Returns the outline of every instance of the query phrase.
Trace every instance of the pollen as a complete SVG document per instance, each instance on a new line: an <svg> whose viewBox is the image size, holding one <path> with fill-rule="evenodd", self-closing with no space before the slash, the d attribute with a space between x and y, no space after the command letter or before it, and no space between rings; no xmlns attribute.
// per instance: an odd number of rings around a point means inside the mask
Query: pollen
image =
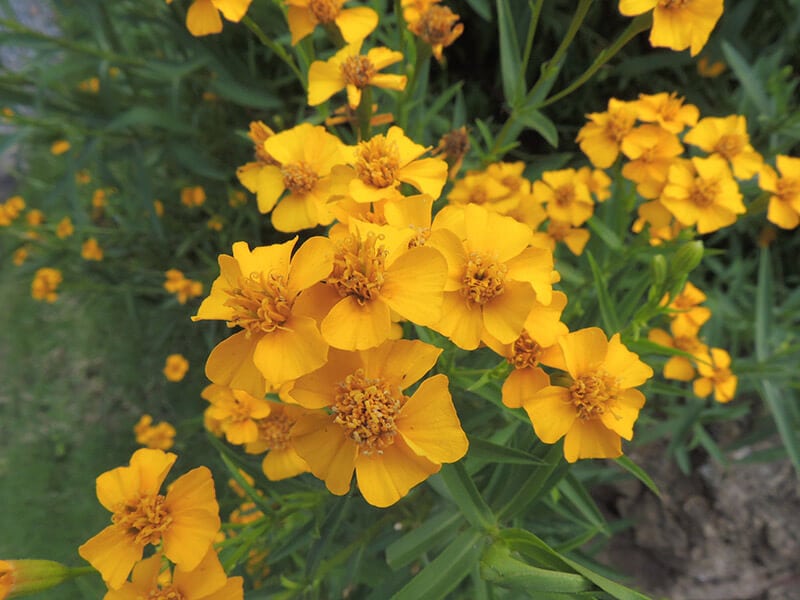
<svg viewBox="0 0 800 600"><path fill-rule="evenodd" d="M384 135L376 135L372 139L359 143L356 152L355 170L359 179L370 186L377 188L385 188L391 186L395 183L397 173L400 167L400 153L396 142L387 140Z"/></svg>
<svg viewBox="0 0 800 600"><path fill-rule="evenodd" d="M575 187L571 184L566 184L558 187L554 190L554 202L560 207L564 208L568 207L575 202Z"/></svg>
<svg viewBox="0 0 800 600"><path fill-rule="evenodd" d="M636 120L636 115L632 111L621 109L623 110L610 111L608 115L608 119L605 125L605 132L608 137L620 143L623 139L632 129Z"/></svg>
<svg viewBox="0 0 800 600"><path fill-rule="evenodd" d="M320 176L305 162L301 162L288 164L281 167L281 173L283 177L283 184L292 194L304 195L313 190Z"/></svg>
<svg viewBox="0 0 800 600"><path fill-rule="evenodd" d="M608 403L615 400L619 390L619 384L618 379L602 371L594 374L584 375L575 380L569 389L570 399L577 411L579 419L586 420L601 417L609 408Z"/></svg>
<svg viewBox="0 0 800 600"><path fill-rule="evenodd" d="M406 399L399 390L380 378L367 378L363 369L359 369L354 373L349 375L339 384L332 409L335 416L334 421L345 429L350 437L359 445L359 452L363 454L382 453L384 448L393 444L396 431L395 419Z"/></svg>
<svg viewBox="0 0 800 600"><path fill-rule="evenodd" d="M508 360L516 369L530 368L537 366L542 352L542 348L537 342L532 339L527 331L523 330L521 334L514 343L512 348L513 354Z"/></svg>
<svg viewBox="0 0 800 600"><path fill-rule="evenodd" d="M700 208L706 208L714 204L719 194L719 183L715 180L705 180L697 178L689 194L689 200Z"/></svg>
<svg viewBox="0 0 800 600"><path fill-rule="evenodd" d="M248 332L248 336L254 333L269 333L281 327L291 314L294 298L289 296L284 276L254 272L247 277L240 277L237 287L228 291L230 298L226 300L225 305L234 309L233 318L227 322L228 327L240 326Z"/></svg>
<svg viewBox="0 0 800 600"><path fill-rule="evenodd" d="M144 546L148 544L156 544L160 541L163 534L172 523L172 518L164 507L165 497L158 494L139 496L131 503L119 505L112 516L112 523L125 532L137 546Z"/></svg>
<svg viewBox="0 0 800 600"><path fill-rule="evenodd" d="M333 23L340 13L344 0L309 0L308 7L310 11L319 22L325 24Z"/></svg>
<svg viewBox="0 0 800 600"><path fill-rule="evenodd" d="M738 134L726 134L721 136L714 149L717 152L725 158L729 160L738 155L742 152L746 144L744 137Z"/></svg>
<svg viewBox="0 0 800 600"><path fill-rule="evenodd" d="M784 177L776 181L776 190L775 194L780 200L788 202L800 197L800 178L792 178Z"/></svg>
<svg viewBox="0 0 800 600"><path fill-rule="evenodd" d="M363 241L352 234L337 243L332 274L327 278L328 283L334 285L342 297L353 296L361 306L377 297L384 283L385 260L388 252L382 245L377 245L381 238L370 232Z"/></svg>
<svg viewBox="0 0 800 600"><path fill-rule="evenodd" d="M505 278L508 268L504 263L498 263L495 257L480 254L472 251L468 256L466 267L462 280L461 294L470 302L474 304L483 305L495 297L501 295L504 291Z"/></svg>
<svg viewBox="0 0 800 600"><path fill-rule="evenodd" d="M291 427L296 423L286 413L281 410L273 410L269 416L263 419L258 420L257 425L259 433L259 441L265 445L267 450L282 450L288 447L290 436Z"/></svg>
<svg viewBox="0 0 800 600"><path fill-rule="evenodd" d="M368 86L373 78L377 73L377 69L368 57L364 56L356 55L354 56L349 56L342 62L340 67L342 76L346 84L354 86L357 88L362 89Z"/></svg>

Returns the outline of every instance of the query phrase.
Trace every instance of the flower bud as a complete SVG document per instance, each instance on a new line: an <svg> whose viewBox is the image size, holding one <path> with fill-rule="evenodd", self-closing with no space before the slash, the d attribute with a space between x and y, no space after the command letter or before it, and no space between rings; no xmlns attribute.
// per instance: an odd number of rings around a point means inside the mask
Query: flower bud
<svg viewBox="0 0 800 600"><path fill-rule="evenodd" d="M0 560L0 600L26 595L51 588L73 577L69 568L57 562L48 560L27 559L25 560Z"/></svg>

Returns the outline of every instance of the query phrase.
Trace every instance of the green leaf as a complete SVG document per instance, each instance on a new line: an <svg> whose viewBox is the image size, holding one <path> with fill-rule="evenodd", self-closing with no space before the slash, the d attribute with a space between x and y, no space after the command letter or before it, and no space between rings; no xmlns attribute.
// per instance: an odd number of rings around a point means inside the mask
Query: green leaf
<svg viewBox="0 0 800 600"><path fill-rule="evenodd" d="M557 487L559 492L572 503L584 518L598 531L610 538L611 534L606 521L596 504L585 488L572 473L568 473L559 483Z"/></svg>
<svg viewBox="0 0 800 600"><path fill-rule="evenodd" d="M484 544L482 533L472 529L463 532L453 540L443 552L420 572L405 586L393 596L393 600L437 600L444 597L459 585L461 581L469 575L479 561Z"/></svg>
<svg viewBox="0 0 800 600"><path fill-rule="evenodd" d="M721 45L727 62L739 81L745 93L752 101L758 109L760 113L774 117L774 108L765 89L761 84L759 76L738 51L731 45L724 40Z"/></svg>
<svg viewBox="0 0 800 600"><path fill-rule="evenodd" d="M526 109L522 109L515 114L516 119L528 128L532 129L538 133L554 148L558 148L558 132L553 121L537 110Z"/></svg>
<svg viewBox="0 0 800 600"><path fill-rule="evenodd" d="M508 546L501 542L493 544L485 551L481 561L481 574L483 578L496 584L525 592L527 597L538 597L540 592L561 593L573 593L585 591L592 588L591 584L585 577L575 574L543 569L529 565L513 557Z"/></svg>
<svg viewBox="0 0 800 600"><path fill-rule="evenodd" d="M620 323L613 303L608 290L607 282L592 254L588 250L586 254L589 262L593 277L594 285L601 316L607 333L612 334L620 331Z"/></svg>
<svg viewBox="0 0 800 600"><path fill-rule="evenodd" d="M332 507L326 516L320 527L321 534L318 540L312 544L307 557L306 564L306 577L310 578L314 577L321 562L323 557L328 550L337 534L339 528L346 515L351 504L351 497L349 494L343 498L334 498Z"/></svg>
<svg viewBox="0 0 800 600"><path fill-rule="evenodd" d="M568 470L569 466L563 459L562 444L555 444L542 447L546 448L543 460L544 464L533 469L527 480L521 483L511 499L497 512L498 518L504 520L512 517L526 510L561 480Z"/></svg>
<svg viewBox="0 0 800 600"><path fill-rule="evenodd" d="M623 242L618 235L603 222L599 219L595 218L591 218L587 223L588 226L592 233L598 237L613 251L617 253L621 252L624 248Z"/></svg>
<svg viewBox="0 0 800 600"><path fill-rule="evenodd" d="M506 102L512 107L517 107L525 91L521 88L525 85L524 75L521 71L521 54L510 4L507 0L497 0L498 27L501 75L503 89Z"/></svg>
<svg viewBox="0 0 800 600"><path fill-rule="evenodd" d="M158 110L145 106L135 106L115 118L106 125L105 129L109 131L122 130L132 128L153 127L166 130L172 132L187 135L193 135L196 131L186 124L176 115L162 110Z"/></svg>
<svg viewBox="0 0 800 600"><path fill-rule="evenodd" d="M490 5L488 0L467 0L467 4L484 20L488 22L492 22L492 13Z"/></svg>
<svg viewBox="0 0 800 600"><path fill-rule="evenodd" d="M416 528L388 546L386 550L386 562L393 569L397 569L417 560L432 549L452 537L456 528L463 522L461 513L447 511L436 514Z"/></svg>
<svg viewBox="0 0 800 600"><path fill-rule="evenodd" d="M438 475L444 482L453 500L457 504L467 521L474 527L480 529L493 529L496 525L496 518L476 487L461 461L453 464L445 464Z"/></svg>
<svg viewBox="0 0 800 600"><path fill-rule="evenodd" d="M488 440L477 438L470 438L468 459L472 460L489 462L499 464L529 464L540 465L544 464L542 460L526 452L507 446L496 444Z"/></svg>
<svg viewBox="0 0 800 600"><path fill-rule="evenodd" d="M656 495L660 498L662 497L660 491L655 483L645 471L627 456L621 456L615 459L616 464L623 468L634 476Z"/></svg>

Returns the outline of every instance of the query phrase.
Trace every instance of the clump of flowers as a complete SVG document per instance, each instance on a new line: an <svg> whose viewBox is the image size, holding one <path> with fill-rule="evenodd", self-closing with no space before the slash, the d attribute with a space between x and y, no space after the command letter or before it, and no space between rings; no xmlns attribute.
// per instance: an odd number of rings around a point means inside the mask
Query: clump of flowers
<svg viewBox="0 0 800 600"><path fill-rule="evenodd" d="M186 304L189 300L203 295L203 284L199 281L186 278L182 271L175 269L170 269L165 272L166 278L163 285L166 291L175 295L180 304Z"/></svg>
<svg viewBox="0 0 800 600"><path fill-rule="evenodd" d="M163 421L154 425L152 416L148 414L143 414L140 419L134 427L134 432L137 443L150 449L167 450L173 446L176 433L175 428L167 422Z"/></svg>
<svg viewBox="0 0 800 600"><path fill-rule="evenodd" d="M44 267L37 270L31 285L31 294L34 299L51 303L55 302L58 297L57 290L63 280L62 272L56 268Z"/></svg>

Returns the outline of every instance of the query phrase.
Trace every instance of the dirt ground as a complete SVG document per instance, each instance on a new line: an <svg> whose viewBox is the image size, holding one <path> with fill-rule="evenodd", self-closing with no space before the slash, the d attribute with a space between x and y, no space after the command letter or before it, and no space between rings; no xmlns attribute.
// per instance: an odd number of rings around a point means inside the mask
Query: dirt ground
<svg viewBox="0 0 800 600"><path fill-rule="evenodd" d="M659 499L636 480L609 490L601 500L611 515L635 521L636 527L614 537L603 558L621 571L633 575L631 583L652 597L676 600L800 600L800 483L788 461L753 464L736 464L726 467L704 459L689 477L683 474L671 459L664 456L664 446L654 445L638 449L630 456L647 471L662 491L663 498Z"/></svg>

